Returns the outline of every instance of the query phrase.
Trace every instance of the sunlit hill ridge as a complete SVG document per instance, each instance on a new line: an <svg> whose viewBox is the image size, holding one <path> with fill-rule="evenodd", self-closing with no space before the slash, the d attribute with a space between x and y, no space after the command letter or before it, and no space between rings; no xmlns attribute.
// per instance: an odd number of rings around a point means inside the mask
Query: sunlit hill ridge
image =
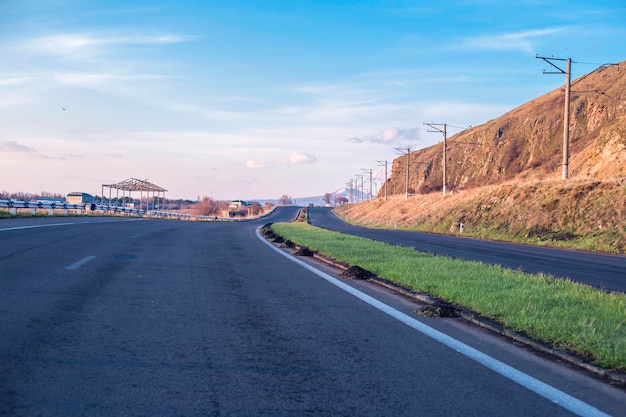
<svg viewBox="0 0 626 417"><path fill-rule="evenodd" d="M570 107L569 180L561 180L565 88L558 88L482 125L467 129L448 138L446 171L447 195L443 196L443 143L420 150L411 150L409 164L409 182L406 186L407 156L403 154L393 161L393 173L387 183L388 202L384 198L385 188L381 187L377 200L338 208L337 212L354 222L383 227L403 227L442 233L459 233L461 224L466 235L546 244L623 253L626 249L626 63L604 67L572 81Z"/></svg>

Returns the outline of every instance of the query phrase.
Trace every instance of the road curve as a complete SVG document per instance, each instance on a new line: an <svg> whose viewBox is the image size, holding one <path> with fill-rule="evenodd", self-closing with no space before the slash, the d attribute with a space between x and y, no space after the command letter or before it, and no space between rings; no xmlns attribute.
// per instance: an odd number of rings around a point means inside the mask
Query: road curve
<svg viewBox="0 0 626 417"><path fill-rule="evenodd" d="M601 254L492 241L462 237L407 231L363 228L351 225L341 220L328 208L311 208L308 213L311 224L328 229L398 245L413 247L418 250L436 254L500 265L508 268L519 269L533 273L545 273L561 278L566 278L611 291L626 292L626 256Z"/></svg>
<svg viewBox="0 0 626 417"><path fill-rule="evenodd" d="M624 392L478 329L469 328L457 319L418 318L420 321L581 401L583 406L573 408L559 400L549 399L441 343L324 280L281 255L256 237L256 228L266 222L294 219L297 208L281 208L265 220L237 223L208 223L168 220L101 219L94 218L0 221L0 415L14 416L53 415L76 416L144 415L157 416L305 416L445 415L518 416L618 415L626 406ZM367 283L350 283L406 316L413 316L414 304Z"/></svg>

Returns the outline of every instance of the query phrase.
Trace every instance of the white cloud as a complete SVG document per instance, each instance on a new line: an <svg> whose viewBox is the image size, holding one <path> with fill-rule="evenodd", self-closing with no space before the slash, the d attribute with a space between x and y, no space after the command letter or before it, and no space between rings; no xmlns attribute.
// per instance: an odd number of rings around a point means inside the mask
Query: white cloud
<svg viewBox="0 0 626 417"><path fill-rule="evenodd" d="M496 35L492 34L469 38L461 43L462 48L482 49L491 50L520 50L524 52L532 53L536 52L533 47L532 40L563 31L565 29L559 28L547 28L545 29L530 30L521 32Z"/></svg>
<svg viewBox="0 0 626 417"><path fill-rule="evenodd" d="M266 166L274 164L299 165L315 163L317 161L317 157L311 154L304 152L292 152L289 156L279 160L269 160L263 161L253 160L249 160L246 164L247 167L253 169L260 169Z"/></svg>
<svg viewBox="0 0 626 417"><path fill-rule="evenodd" d="M196 38L192 36L169 35L151 36L100 36L96 34L84 33L67 33L62 34L39 37L28 40L24 44L19 46L21 50L26 50L36 54L47 54L58 55L76 59L87 59L95 57L101 54L105 51L105 47L115 45L143 45L166 44L185 42Z"/></svg>
<svg viewBox="0 0 626 417"><path fill-rule="evenodd" d="M353 137L347 140L356 143L375 143L388 145L398 143L413 142L421 139L419 132L420 132L420 128L388 128L374 135L358 137Z"/></svg>
<svg viewBox="0 0 626 417"><path fill-rule="evenodd" d="M246 164L247 167L253 169L259 169L265 167L268 163L272 163L269 161L264 161L266 162L261 161L249 160Z"/></svg>
<svg viewBox="0 0 626 417"><path fill-rule="evenodd" d="M68 84L86 86L94 86L103 84L114 81L127 81L146 80L161 79L166 77L156 75L148 74L121 75L101 73L63 72L65 73L59 73L55 75L55 79L61 83Z"/></svg>
<svg viewBox="0 0 626 417"><path fill-rule="evenodd" d="M7 77L5 78L0 76L0 87L5 86L10 86L26 84L27 83L33 79L32 77Z"/></svg>
<svg viewBox="0 0 626 417"><path fill-rule="evenodd" d="M314 155L303 152L293 152L289 156L283 160L285 163L297 165L314 163L318 160Z"/></svg>

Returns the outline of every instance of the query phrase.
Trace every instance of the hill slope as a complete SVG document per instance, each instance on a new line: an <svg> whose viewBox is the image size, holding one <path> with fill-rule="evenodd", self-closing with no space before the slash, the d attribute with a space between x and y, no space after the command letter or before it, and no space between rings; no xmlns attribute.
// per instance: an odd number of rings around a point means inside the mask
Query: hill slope
<svg viewBox="0 0 626 417"><path fill-rule="evenodd" d="M461 222L466 235L495 239L519 241L618 253L626 252L626 73L624 64L602 68L572 82L571 95L569 181L561 181L564 93L563 88L552 91L480 126L468 129L449 138L447 142L447 197L441 194L443 182L442 143L410 154L409 198L405 201L407 156L402 156L393 161L393 176L388 180L388 194L394 194L387 203L381 198L384 194L383 187L376 201L338 207L336 212L351 222L376 227L398 227L440 233L460 233Z"/></svg>
<svg viewBox="0 0 626 417"><path fill-rule="evenodd" d="M447 190L458 190L499 183L513 179L531 179L560 178L562 159L564 88L559 88L482 125L467 129L447 139ZM570 105L570 155L569 166L570 178L618 179L626 176L626 66L624 62L619 65L601 68L572 82ZM442 190L443 180L442 143L411 153L410 164L409 193L425 193ZM406 155L393 160L393 174L388 183L388 193L405 194Z"/></svg>
<svg viewBox="0 0 626 417"><path fill-rule="evenodd" d="M440 193L412 196L407 200L402 196L393 196L386 202L381 199L354 205L346 205L335 208L336 213L350 222L370 227L400 228L438 233L463 235L484 238L616 253L626 253L626 184L614 181L581 180L565 182L558 180L522 182L518 181L461 191L445 197ZM463 222L463 232L459 226Z"/></svg>

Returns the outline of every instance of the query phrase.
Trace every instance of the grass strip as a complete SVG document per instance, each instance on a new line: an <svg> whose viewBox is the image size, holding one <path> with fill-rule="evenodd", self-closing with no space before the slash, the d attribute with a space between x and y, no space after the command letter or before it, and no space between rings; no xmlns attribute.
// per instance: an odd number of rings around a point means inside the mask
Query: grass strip
<svg viewBox="0 0 626 417"><path fill-rule="evenodd" d="M271 228L278 234L298 244L340 261L359 266L381 277L467 308L498 321L509 329L521 332L535 339L549 343L557 348L583 356L593 363L607 369L626 372L626 295L604 292L585 285L541 274L530 274L497 266L422 253L410 248L397 246L318 228L302 222L288 223L274 223Z"/></svg>

